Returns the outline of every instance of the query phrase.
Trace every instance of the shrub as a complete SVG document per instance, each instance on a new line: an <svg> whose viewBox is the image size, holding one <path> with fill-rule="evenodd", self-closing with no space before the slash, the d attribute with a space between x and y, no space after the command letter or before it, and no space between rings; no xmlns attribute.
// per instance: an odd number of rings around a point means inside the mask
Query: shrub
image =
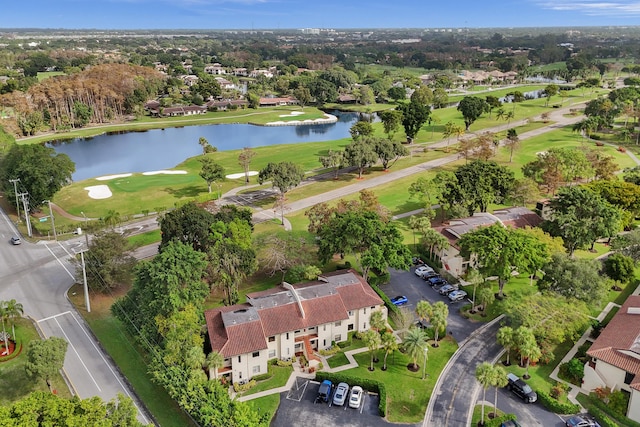
<svg viewBox="0 0 640 427"><path fill-rule="evenodd" d="M291 360L287 361L279 359L277 359L276 362L277 366L283 367L292 366L293 361Z"/></svg>
<svg viewBox="0 0 640 427"><path fill-rule="evenodd" d="M339 346L335 346L335 345L327 349L321 349L319 352L320 355L327 356L333 355L337 353L341 350Z"/></svg>
<svg viewBox="0 0 640 427"><path fill-rule="evenodd" d="M569 386L562 382L556 382L556 385L551 388L550 394L554 399L558 400L564 395L568 392L568 387Z"/></svg>
<svg viewBox="0 0 640 427"><path fill-rule="evenodd" d="M252 380L244 384L234 383L233 386L235 392L237 393L246 391L254 387L257 383L255 379L252 379Z"/></svg>
<svg viewBox="0 0 640 427"><path fill-rule="evenodd" d="M586 362L586 360L583 360L586 356L586 352L588 351L592 344L590 341L587 341L579 347L575 355L576 358L580 359Z"/></svg>
<svg viewBox="0 0 640 427"><path fill-rule="evenodd" d="M611 408L606 405L603 401L595 397L593 393L589 395L589 401L591 405L588 408L590 412L600 420L601 419L598 415L598 411L605 415L607 417L614 420L618 422L610 425L622 425L632 427L640 427L640 423L634 421L629 419L625 416L612 412Z"/></svg>
<svg viewBox="0 0 640 427"><path fill-rule="evenodd" d="M308 362L305 356L303 354L299 356L299 362L301 367L304 367L308 365Z"/></svg>
<svg viewBox="0 0 640 427"><path fill-rule="evenodd" d="M335 383L344 382L353 385L359 385L364 389L373 392L377 392L380 400L379 405L379 412L380 416L385 417L386 415L386 409L387 401L385 384L376 380L364 377L354 377L342 372L332 373L322 371L316 373L316 380L320 382L327 379Z"/></svg>
<svg viewBox="0 0 640 427"><path fill-rule="evenodd" d="M616 427L620 425L614 420L613 420L602 411L597 408L593 407L588 410L596 419L600 425L600 426L605 427Z"/></svg>
<svg viewBox="0 0 640 427"><path fill-rule="evenodd" d="M624 393L619 390L615 390L617 391L612 392L609 398L609 407L613 412L623 416L626 415L629 402L629 394Z"/></svg>
<svg viewBox="0 0 640 427"><path fill-rule="evenodd" d="M567 364L567 373L578 385L581 384L584 374L584 363L576 358L572 358Z"/></svg>
<svg viewBox="0 0 640 427"><path fill-rule="evenodd" d="M253 380L257 381L261 381L269 379L274 376L272 372L268 372L266 373L254 376L252 379Z"/></svg>
<svg viewBox="0 0 640 427"><path fill-rule="evenodd" d="M487 420L484 424L484 427L501 427L502 423L503 423L510 420L517 420L517 418L515 414L504 414L502 416Z"/></svg>
<svg viewBox="0 0 640 427"><path fill-rule="evenodd" d="M340 349L345 348L350 346L352 342L350 341L352 340L345 340L347 341L342 341L337 343L338 348Z"/></svg>
<svg viewBox="0 0 640 427"><path fill-rule="evenodd" d="M538 390L537 394L540 401L544 407L553 412L560 414L574 414L580 412L580 406L576 404L568 403L563 403L553 398L548 394L544 391Z"/></svg>

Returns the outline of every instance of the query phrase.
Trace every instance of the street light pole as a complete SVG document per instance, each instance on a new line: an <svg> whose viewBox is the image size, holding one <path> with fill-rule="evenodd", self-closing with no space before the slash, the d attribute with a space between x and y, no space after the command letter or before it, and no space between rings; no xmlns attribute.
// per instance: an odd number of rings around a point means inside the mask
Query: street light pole
<svg viewBox="0 0 640 427"><path fill-rule="evenodd" d="M82 210L81 213L83 215L84 219L85 231L84 231L86 242L87 249L89 246L89 241L87 231L87 223L88 219L84 212Z"/></svg>
<svg viewBox="0 0 640 427"><path fill-rule="evenodd" d="M427 345L426 343L424 348L423 346L424 357L423 370L423 371L422 379L424 380L426 376L426 366L428 350Z"/></svg>
<svg viewBox="0 0 640 427"><path fill-rule="evenodd" d="M81 260L83 273L83 281L84 291L85 305L88 313L92 312L91 311L89 297L87 279L86 273L86 269L84 257L84 252L88 249L86 249L79 251L79 252L81 256Z"/></svg>

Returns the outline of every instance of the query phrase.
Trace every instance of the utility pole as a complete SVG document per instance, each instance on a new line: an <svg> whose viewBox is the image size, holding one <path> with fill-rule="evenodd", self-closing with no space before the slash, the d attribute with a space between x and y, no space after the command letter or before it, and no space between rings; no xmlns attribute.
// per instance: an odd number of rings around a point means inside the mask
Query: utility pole
<svg viewBox="0 0 640 427"><path fill-rule="evenodd" d="M82 210L81 213L83 215L84 219L85 230L84 231L86 242L87 250L89 247L89 243L88 232L86 228L88 219L84 212Z"/></svg>
<svg viewBox="0 0 640 427"><path fill-rule="evenodd" d="M22 199L25 216L25 219L27 227L28 236L32 238L32 232L30 220L29 215L28 201L27 200L28 193L20 193L19 195Z"/></svg>
<svg viewBox="0 0 640 427"><path fill-rule="evenodd" d="M57 238L55 226L54 217L52 209L52 205L50 201L51 200L47 200L43 201L48 203L48 205L49 209L53 232L54 240L57 240Z"/></svg>
<svg viewBox="0 0 640 427"><path fill-rule="evenodd" d="M88 249L84 249L82 250L77 252L74 250L75 253L81 255L81 259L83 274L84 296L86 309L89 314L91 311L89 297L87 280L85 263L84 254Z"/></svg>
<svg viewBox="0 0 640 427"><path fill-rule="evenodd" d="M19 203L18 199L17 186L17 182L21 182L19 178L15 179L11 179L8 181L14 184L14 191L16 198L16 205L18 221L20 220Z"/></svg>

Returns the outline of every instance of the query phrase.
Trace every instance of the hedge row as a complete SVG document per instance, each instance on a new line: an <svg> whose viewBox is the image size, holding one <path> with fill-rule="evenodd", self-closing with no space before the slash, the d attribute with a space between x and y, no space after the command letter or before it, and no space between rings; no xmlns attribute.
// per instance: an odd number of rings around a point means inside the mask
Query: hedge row
<svg viewBox="0 0 640 427"><path fill-rule="evenodd" d="M367 378L355 377L341 372L335 373L321 371L316 373L316 381L322 381L326 379L332 381L334 384L344 382L351 386L358 385L364 389L373 392L378 393L380 401L379 402L379 413L382 417L386 417L386 411L387 401L385 384L379 381Z"/></svg>
<svg viewBox="0 0 640 427"><path fill-rule="evenodd" d="M374 284L370 284L371 287L378 295L384 302L387 307L389 308L390 312L392 312L399 316L400 314L400 310L396 305L392 303L390 299L378 286Z"/></svg>
<svg viewBox="0 0 640 427"><path fill-rule="evenodd" d="M514 422L517 418L515 414L505 414L501 416L496 418L490 419L484 423L484 427L501 427L502 423L510 420L514 420Z"/></svg>
<svg viewBox="0 0 640 427"><path fill-rule="evenodd" d="M539 390L537 393L539 399L543 406L549 410L555 413L562 414L574 414L579 412L581 408L580 405L569 403L564 403L560 402L552 397L548 393Z"/></svg>
<svg viewBox="0 0 640 427"><path fill-rule="evenodd" d="M596 418L599 423L601 427L617 427L620 425L615 421L613 420L607 415L599 409L595 407L589 409L590 414Z"/></svg>

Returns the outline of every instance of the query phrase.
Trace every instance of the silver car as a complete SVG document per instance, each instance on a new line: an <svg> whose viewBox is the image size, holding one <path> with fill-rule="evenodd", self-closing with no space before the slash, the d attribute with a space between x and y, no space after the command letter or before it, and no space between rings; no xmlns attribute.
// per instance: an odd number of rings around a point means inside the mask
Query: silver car
<svg viewBox="0 0 640 427"><path fill-rule="evenodd" d="M347 383L343 382L339 383L335 391L333 399L333 404L338 406L342 406L345 402L348 395L349 389L349 387Z"/></svg>

